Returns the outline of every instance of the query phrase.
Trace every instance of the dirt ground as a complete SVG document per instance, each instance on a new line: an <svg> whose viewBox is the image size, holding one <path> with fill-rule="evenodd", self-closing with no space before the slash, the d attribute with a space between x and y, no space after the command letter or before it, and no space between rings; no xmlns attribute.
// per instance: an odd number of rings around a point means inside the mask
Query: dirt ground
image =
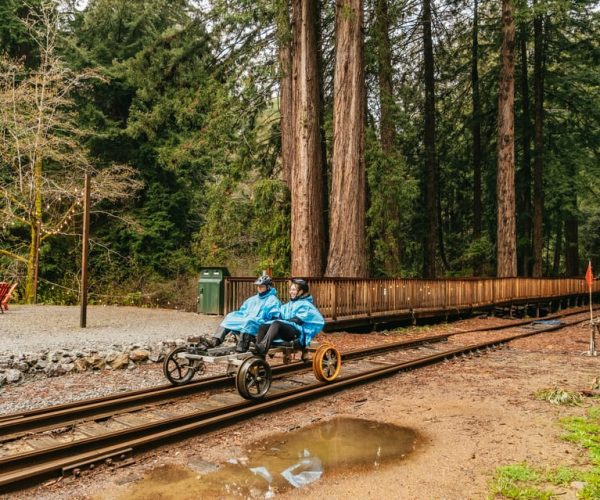
<svg viewBox="0 0 600 500"><path fill-rule="evenodd" d="M489 484L498 466L524 462L536 467L585 466L589 463L587 453L576 446L561 439L560 417L585 414L586 407L598 403L589 399L580 407L556 406L534 399L533 394L540 389L556 387L576 391L588 388L600 373L600 359L581 355L588 347L590 328L584 325L514 341L507 347L475 357L462 358L410 372L402 373L340 393L260 417L136 456L136 464L113 471L101 468L81 478L69 478L14 495L15 498L117 498L152 469L168 464L189 464L199 461L222 463L243 453L246 446L277 432L283 432L337 416L348 416L396 424L414 429L420 437L415 451L404 459L370 471L352 469L325 474L320 480L308 486L277 496L281 498L324 498L479 499L489 496ZM360 335L334 334L329 336L342 350L370 343L388 341L394 336L378 334ZM38 381L10 389L4 396L11 398L25 397ZM498 320L474 319L460 323L461 328L478 327ZM576 498L575 485L560 498ZM457 326L429 327L428 334ZM108 373L102 378L107 381L117 373ZM52 379L51 384L61 384L60 379ZM160 370L157 365L144 370ZM188 498L197 498L191 490Z"/></svg>

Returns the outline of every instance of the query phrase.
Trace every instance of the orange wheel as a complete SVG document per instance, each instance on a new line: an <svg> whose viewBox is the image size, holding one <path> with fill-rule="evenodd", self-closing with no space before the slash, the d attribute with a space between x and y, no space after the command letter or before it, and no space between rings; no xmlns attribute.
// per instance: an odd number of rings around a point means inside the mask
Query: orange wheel
<svg viewBox="0 0 600 500"><path fill-rule="evenodd" d="M316 351L313 358L313 372L318 380L326 382L331 382L338 376L341 368L341 356L338 350L331 344L326 343L320 346Z"/></svg>

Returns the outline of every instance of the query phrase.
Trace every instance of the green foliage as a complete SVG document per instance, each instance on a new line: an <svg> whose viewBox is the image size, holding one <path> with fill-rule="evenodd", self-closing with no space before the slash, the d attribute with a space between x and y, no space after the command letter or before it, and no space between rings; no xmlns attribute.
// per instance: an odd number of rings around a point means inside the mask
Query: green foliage
<svg viewBox="0 0 600 500"><path fill-rule="evenodd" d="M148 305L175 301L171 291L195 275L198 265L227 265L234 274L251 274L268 267L280 276L290 271L290 196L281 182L277 43L291 37L285 26L285 2L211 0L201 4L187 0L90 0L81 12L74 9L72 1L60 3L66 19L58 48L66 65L75 71L92 69L103 77L84 89L75 88L79 128L95 132L85 138L95 168L102 170L117 162L135 167L144 186L132 199L99 203L92 214L91 295L97 301L120 296L124 302ZM375 3L365 5L367 116L365 161L368 205L367 231L371 275L420 277L426 217L439 217L439 270L452 277L494 273L496 221L495 189L499 30L499 2L479 2L479 82L482 111L481 117L483 204L481 237L473 237L472 85L471 72L472 2L433 3L433 29L435 61L437 154L440 193L438 214L424 213L421 200L424 186L422 37L419 26L420 4L388 2L392 63L393 94L388 101L396 130L392 154L383 154L379 138L379 84L377 70L377 34L373 25ZM555 246L561 242L564 255L564 221L578 222L581 260L600 258L600 165L598 159L600 140L600 48L600 18L594 0L549 0L532 4L518 3L516 16L520 32L527 33L529 100L533 101L532 19L540 13L545 21L545 201L544 228L546 269L550 272ZM79 238L62 234L42 243L40 296L44 300L70 303L78 282ZM0 52L25 59L25 68L34 68L38 61L37 49L22 22L40 1L7 0L0 5ZM323 90L323 126L326 156L330 165L333 138L332 115L335 32L334 3L319 4ZM522 123L524 95L517 79L516 118L517 197L522 201L525 194L522 135L532 126ZM27 236L22 226L0 227L0 240L13 246ZM8 258L0 257L3 275L18 278L21 271ZM519 250L530 244L521 224L530 214L519 213ZM0 164L0 184L7 184L7 170ZM522 70L519 54L516 61L518 78ZM563 255L557 272L564 272ZM344 8L341 16L355 15Z"/></svg>
<svg viewBox="0 0 600 500"><path fill-rule="evenodd" d="M366 157L369 200L367 237L371 248L371 275L376 276L414 276L417 272L416 268L405 264L415 260L418 243L414 239L410 230L410 222L414 214L414 202L418 195L417 184L411 176L401 156L389 157L384 155L373 131L369 128L368 135Z"/></svg>

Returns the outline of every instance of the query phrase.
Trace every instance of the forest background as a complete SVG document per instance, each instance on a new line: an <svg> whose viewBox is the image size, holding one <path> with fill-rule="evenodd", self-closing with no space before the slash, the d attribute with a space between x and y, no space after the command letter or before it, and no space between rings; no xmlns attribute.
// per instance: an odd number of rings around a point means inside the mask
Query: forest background
<svg viewBox="0 0 600 500"><path fill-rule="evenodd" d="M85 172L92 176L90 300L97 303L154 304L191 308L199 266L227 266L233 275L252 275L269 268L275 275L405 277L481 276L578 276L589 260L600 261L600 2L587 0L441 0L291 1L91 0L83 5L67 0L1 0L0 13L0 279L19 282L20 298L49 303L77 303L80 277L82 200ZM503 123L511 125L512 180L499 189L501 159L498 136ZM502 214L514 217L514 267L501 272ZM510 123L500 119L505 98L515 99ZM354 95L340 91L345 70L354 80ZM313 145L304 161L292 156L308 144ZM298 68L316 70L301 82ZM356 137L356 144L339 146L338 140ZM515 90L501 90L508 74ZM506 212L506 188L514 205ZM505 73L507 60L515 73Z"/></svg>

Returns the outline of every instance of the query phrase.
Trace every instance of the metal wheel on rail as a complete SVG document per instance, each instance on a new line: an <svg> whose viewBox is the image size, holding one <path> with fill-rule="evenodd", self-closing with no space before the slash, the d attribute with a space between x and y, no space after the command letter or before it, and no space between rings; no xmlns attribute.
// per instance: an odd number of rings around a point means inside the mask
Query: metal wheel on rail
<svg viewBox="0 0 600 500"><path fill-rule="evenodd" d="M240 395L244 398L250 400L255 400L263 398L270 389L272 378L271 369L268 363L262 357L254 356L245 360L240 366L236 376L236 387Z"/></svg>
<svg viewBox="0 0 600 500"><path fill-rule="evenodd" d="M326 343L318 347L313 358L313 371L317 379L324 382L331 382L338 376L341 369L341 355L337 349L331 344Z"/></svg>
<svg viewBox="0 0 600 500"><path fill-rule="evenodd" d="M194 360L179 356L179 354L187 352L188 348L183 346L174 349L167 355L163 363L163 373L170 382L175 385L182 385L190 382L196 373L202 373L204 370L204 363L199 360Z"/></svg>

